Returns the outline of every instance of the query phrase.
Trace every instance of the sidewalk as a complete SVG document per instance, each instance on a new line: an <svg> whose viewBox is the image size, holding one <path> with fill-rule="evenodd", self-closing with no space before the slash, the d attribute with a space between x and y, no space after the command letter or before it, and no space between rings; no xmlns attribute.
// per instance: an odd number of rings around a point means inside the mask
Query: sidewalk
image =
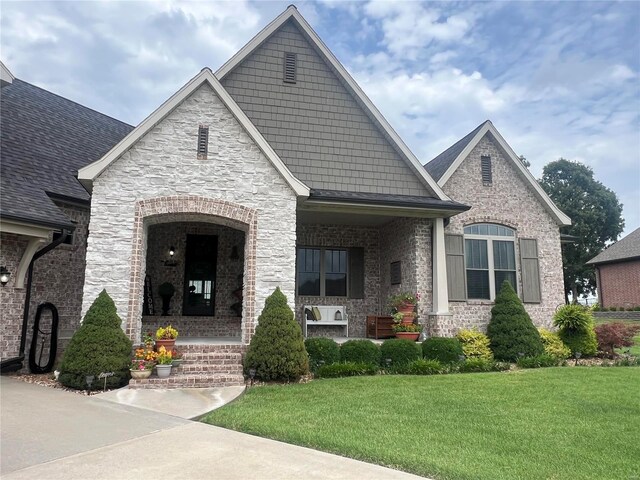
<svg viewBox="0 0 640 480"><path fill-rule="evenodd" d="M178 477L188 480L203 479L379 479L416 479L420 477L338 456L186 420L173 416L102 400L99 395L88 397L29 384L3 377L0 381L1 409L1 475L3 480L34 479L60 480L81 479L103 480Z"/></svg>

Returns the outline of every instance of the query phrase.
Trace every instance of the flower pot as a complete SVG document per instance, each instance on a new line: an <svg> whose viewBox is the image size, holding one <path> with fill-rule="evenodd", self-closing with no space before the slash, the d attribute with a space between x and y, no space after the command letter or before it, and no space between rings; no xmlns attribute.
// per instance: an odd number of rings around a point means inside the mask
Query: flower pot
<svg viewBox="0 0 640 480"><path fill-rule="evenodd" d="M410 304L404 303L406 304L402 304L397 307L396 307L398 312L404 314L404 315L413 313L415 308L415 304Z"/></svg>
<svg viewBox="0 0 640 480"><path fill-rule="evenodd" d="M163 346L164 346L167 351L167 352L171 352L173 349L175 345L176 339L159 339L161 340L156 340L156 351L158 351L162 345Z"/></svg>
<svg viewBox="0 0 640 480"><path fill-rule="evenodd" d="M396 338L407 339L412 341L416 341L419 337L420 336L420 332L396 332L395 334Z"/></svg>
<svg viewBox="0 0 640 480"><path fill-rule="evenodd" d="M173 359L171 364L173 367L177 367L181 365L183 361L182 359Z"/></svg>
<svg viewBox="0 0 640 480"><path fill-rule="evenodd" d="M160 364L156 365L156 372L158 377L161 378L166 378L170 376L172 365L170 364L166 365L162 364L163 365Z"/></svg>
<svg viewBox="0 0 640 480"><path fill-rule="evenodd" d="M145 379L150 377L152 373L152 369L147 369L143 370L130 370L131 375L132 379Z"/></svg>

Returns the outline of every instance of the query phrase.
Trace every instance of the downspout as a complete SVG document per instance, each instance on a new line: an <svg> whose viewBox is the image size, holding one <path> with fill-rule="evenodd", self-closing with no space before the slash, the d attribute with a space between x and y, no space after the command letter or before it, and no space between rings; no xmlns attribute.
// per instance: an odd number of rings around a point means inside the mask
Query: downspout
<svg viewBox="0 0 640 480"><path fill-rule="evenodd" d="M28 324L31 292L33 273L33 267L36 260L55 248L63 242L67 236L73 231L69 229L63 229L60 237L38 251L33 255L28 268L28 277L27 282L22 327L21 331L19 355L18 357L7 359L1 362L0 367L0 371L3 373L11 371L17 371L23 368L23 363L25 356L26 339Z"/></svg>

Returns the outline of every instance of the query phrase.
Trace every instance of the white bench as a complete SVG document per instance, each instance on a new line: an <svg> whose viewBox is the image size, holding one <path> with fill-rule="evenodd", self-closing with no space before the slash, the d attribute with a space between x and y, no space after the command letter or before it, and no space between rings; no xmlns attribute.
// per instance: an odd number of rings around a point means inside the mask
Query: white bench
<svg viewBox="0 0 640 480"><path fill-rule="evenodd" d="M348 318L345 306L308 305L303 306L303 334L306 339L307 335L307 326L342 326L344 329L344 336L348 338ZM307 320L307 309L311 310L316 307L320 311L321 319L316 321L312 320ZM340 312L341 320L335 320L336 312Z"/></svg>

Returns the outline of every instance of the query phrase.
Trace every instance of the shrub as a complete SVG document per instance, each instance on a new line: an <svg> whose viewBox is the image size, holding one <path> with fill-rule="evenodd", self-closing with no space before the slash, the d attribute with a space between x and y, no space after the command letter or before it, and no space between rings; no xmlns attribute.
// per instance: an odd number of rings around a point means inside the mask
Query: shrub
<svg viewBox="0 0 640 480"><path fill-rule="evenodd" d="M575 304L564 305L558 309L553 318L554 325L560 329L583 330L588 328L593 322L593 317L590 311L582 306Z"/></svg>
<svg viewBox="0 0 640 480"><path fill-rule="evenodd" d="M508 370L512 367L509 363L501 362L497 362L483 358L476 357L467 359L458 365L457 370L461 373L481 372L502 371Z"/></svg>
<svg viewBox="0 0 640 480"><path fill-rule="evenodd" d="M488 360L493 360L493 354L490 348L490 342L488 336L476 330L460 330L456 337L462 345L463 352L466 358L480 358Z"/></svg>
<svg viewBox="0 0 640 480"><path fill-rule="evenodd" d="M408 363L394 368L394 373L413 375L432 375L444 373L447 373L447 367L445 366L437 360L418 359Z"/></svg>
<svg viewBox="0 0 640 480"><path fill-rule="evenodd" d="M342 362L365 363L379 366L381 357L380 348L370 340L350 340L340 346L340 359Z"/></svg>
<svg viewBox="0 0 640 480"><path fill-rule="evenodd" d="M585 356L593 356L597 351L597 342L594 329L594 322L593 317L590 311L579 305L565 305L560 307L554 316L554 325L559 327L558 335L567 347L571 349L572 354L579 352Z"/></svg>
<svg viewBox="0 0 640 480"><path fill-rule="evenodd" d="M635 325L625 324L621 322L615 322L613 323L602 324L595 327L595 332L599 349L609 355L614 356L614 348L629 347L634 345L634 338L633 338L640 329L640 325Z"/></svg>
<svg viewBox="0 0 640 480"><path fill-rule="evenodd" d="M339 346L335 341L329 338L318 337L314 338L307 338L304 343L309 357L310 368L314 371L320 366L333 364L338 362L340 357Z"/></svg>
<svg viewBox="0 0 640 480"><path fill-rule="evenodd" d="M381 346L381 361L383 366L385 365L387 359L391 359L391 366L394 367L407 364L413 361L420 359L421 355L420 345L413 341L405 339L388 339Z"/></svg>
<svg viewBox="0 0 640 480"><path fill-rule="evenodd" d="M454 363L460 361L460 357L463 356L463 350L460 341L456 338L434 337L425 340L422 344L422 351L424 358L429 359L437 360L444 364Z"/></svg>
<svg viewBox="0 0 640 480"><path fill-rule="evenodd" d="M344 363L336 363L329 365L320 366L315 374L315 378L331 378L352 376L371 375L375 375L378 371L378 367L370 363L365 363L348 362Z"/></svg>
<svg viewBox="0 0 640 480"><path fill-rule="evenodd" d="M551 367L561 365L565 361L556 357L545 353L534 357L523 357L518 359L517 362L518 367L523 368L534 368Z"/></svg>
<svg viewBox="0 0 640 480"><path fill-rule="evenodd" d="M504 361L515 361L521 354L525 356L536 356L543 353L544 349L540 335L531 320L522 303L508 281L504 281L500 291L495 300L495 304L491 311L491 319L487 329L487 334L490 340L490 345L496 359Z"/></svg>
<svg viewBox="0 0 640 480"><path fill-rule="evenodd" d="M304 344L301 328L294 318L294 314L288 305L286 297L278 288L265 300L265 306L258 319L258 324L245 356L244 367L246 374L251 369L255 369L256 377L266 381L273 380L294 380L308 372L308 357Z"/></svg>
<svg viewBox="0 0 640 480"><path fill-rule="evenodd" d="M104 381L98 381L98 374L112 371L114 375L106 378L106 386L110 388L118 388L125 385L130 378L129 371L131 360L132 344L121 328L121 319L117 314L116 305L104 289L98 296L87 312L80 327L74 334L64 354L60 367L59 382L68 387L79 389L87 389L86 376L91 374L95 377L91 389L103 389Z"/></svg>
<svg viewBox="0 0 640 480"><path fill-rule="evenodd" d="M545 329L541 328L539 330L544 347L545 353L559 359L565 359L571 357L571 350L563 343L558 334L557 334Z"/></svg>
<svg viewBox="0 0 640 480"><path fill-rule="evenodd" d="M584 357L592 356L597 353L597 341L594 329L592 328L586 331L566 330L561 330L557 333L563 342L571 351L574 356L576 352L580 352Z"/></svg>

